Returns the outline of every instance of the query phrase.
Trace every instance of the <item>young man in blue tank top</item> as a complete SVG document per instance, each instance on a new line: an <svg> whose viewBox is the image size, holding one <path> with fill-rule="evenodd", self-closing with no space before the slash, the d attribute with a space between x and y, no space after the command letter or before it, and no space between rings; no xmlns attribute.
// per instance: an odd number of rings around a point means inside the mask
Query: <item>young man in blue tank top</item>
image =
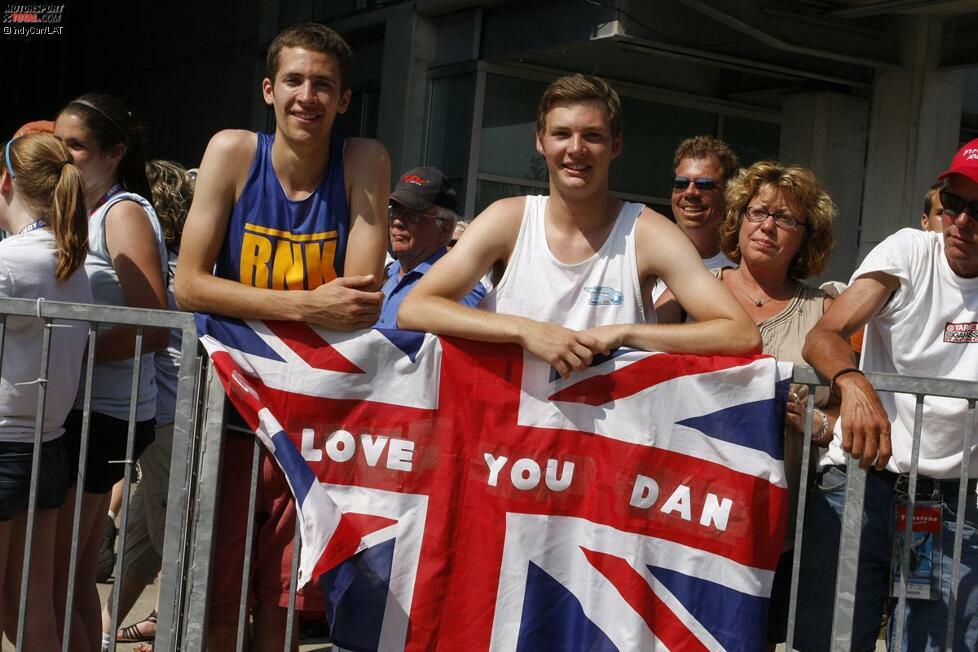
<svg viewBox="0 0 978 652"><path fill-rule="evenodd" d="M333 120L349 106L351 49L339 35L322 25L310 23L289 27L270 44L262 91L266 103L275 110L275 136L237 130L219 131L208 145L199 170L194 199L184 230L175 287L179 308L243 318L305 321L341 331L368 327L377 321L384 296L379 290L385 255L390 165L384 146L374 140L333 138ZM285 628L295 510L282 474L266 456L258 490L258 510L264 514L255 539L256 559L253 575L254 630L251 650L282 649ZM212 595L207 647L213 650L234 649L250 477L234 472L223 474ZM253 439L228 436L224 468L250 464ZM297 596L297 609L323 612L322 596L314 588Z"/></svg>
<svg viewBox="0 0 978 652"><path fill-rule="evenodd" d="M577 74L556 80L545 92L538 108L536 146L548 165L550 195L545 201L536 250L520 256L520 242L529 238L533 207L542 205L537 197L515 197L494 202L472 224L467 235L429 271L403 303L397 319L400 326L483 341L518 343L565 376L590 364L592 357L622 346L655 351L737 355L760 352L760 335L735 298L706 269L689 239L669 219L645 207L624 204L609 193L609 169L622 147L620 102L616 92L598 77ZM631 279L619 269L622 288L569 287L574 296L550 296L540 291L540 278L552 267L554 278L573 278L566 272L607 257L606 241L613 237L634 243ZM657 277L664 280L698 323L661 325L644 322L651 313L647 304ZM496 306L495 314L457 304L458 299L491 268L496 286L482 305ZM627 303L626 299L640 304L620 313L628 323L607 319L609 304ZM614 227L626 216L634 223L627 235ZM507 278L506 267L512 265L530 278ZM600 297L590 296L595 289L608 291Z"/></svg>

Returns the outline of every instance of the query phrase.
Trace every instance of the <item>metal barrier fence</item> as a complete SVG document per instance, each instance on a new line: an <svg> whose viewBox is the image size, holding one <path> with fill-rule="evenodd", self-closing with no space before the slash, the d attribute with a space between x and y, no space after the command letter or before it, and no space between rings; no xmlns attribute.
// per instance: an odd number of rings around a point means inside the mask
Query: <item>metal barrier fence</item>
<svg viewBox="0 0 978 652"><path fill-rule="evenodd" d="M955 625L955 603L961 579L961 559L970 463L976 435L976 402L978 398L978 382L912 377L881 373L865 373L877 391L914 395L916 402L904 537L909 542L915 508L924 400L925 396L957 398L967 401L966 423L959 477L958 505L953 554L950 600L944 649L952 650ZM852 645L854 613L867 473L851 460L846 469L846 487L835 589L836 603L831 629L831 646L833 650L850 650ZM807 473L801 472L788 621L787 649L793 649L799 573L808 483ZM904 545L902 549L898 595L891 652L901 652L905 622L910 545ZM828 385L810 367L795 366L792 382L809 386L806 420L805 441L809 441L812 430L815 395L815 387ZM809 468L811 447L805 445L803 449L802 470Z"/></svg>
<svg viewBox="0 0 978 652"><path fill-rule="evenodd" d="M84 478L84 456L88 441L89 408L96 327L100 322L138 326L137 351L141 351L141 330L152 326L181 329L184 355L180 366L156 643L156 650L203 650L206 642L221 471L224 450L226 401L224 390L210 366L205 379L192 316L186 313L41 302L0 298L0 353L1 357L6 315L34 316L46 321L42 366L46 377L51 322L56 319L89 322L89 342L79 486ZM856 464L849 464L836 583L836 603L831 632L832 650L849 650L852 642L856 584L866 475ZM867 377L878 390L915 395L916 405L906 535L912 524L925 395L967 400L965 452L975 449L978 382L906 377L868 372ZM788 622L788 649L792 649L808 477L801 473ZM25 617L30 542L36 499L39 456L34 455L18 627L22 634ZM251 560L261 444L255 438L252 451L245 560ZM816 387L828 385L808 367L796 365L793 382L809 386L805 436L807 442L812 430ZM235 649L243 650L248 619L246 587L252 582L249 562L242 573ZM901 560L903 571L894 626L898 652L904 626L909 555L906 545ZM958 509L951 582L952 610L961 578L960 562L965 509ZM293 627L299 556L293 554L288 614L282 649L290 649L286 642L295 640ZM116 576L121 576L129 492L124 493ZM964 455L960 471L959 505L966 504L970 454ZM131 479L135 406L131 409L125 480ZM112 610L112 632L118 628L119 595L117 591ZM951 650L955 621L949 617L945 648ZM809 468L811 449L804 446L801 469ZM44 382L38 397L38 416L44 413ZM41 425L35 431L35 452L40 447ZM80 498L76 498L75 537L77 533ZM67 608L65 633L70 630L70 601ZM73 574L77 555L73 550L70 568ZM138 363L132 373L138 378ZM63 648L68 650L67 636Z"/></svg>
<svg viewBox="0 0 978 652"><path fill-rule="evenodd" d="M24 650L24 634L27 612L32 541L35 527L43 423L46 401L46 387L49 374L59 371L49 369L52 330L65 322L88 324L86 370L82 382L84 401L76 491L64 621L62 651L69 652L77 565L81 508L90 434L92 383L95 359L97 354L96 336L99 326L105 324L134 326L136 330L124 478L124 487L130 487L133 471L137 397L144 329L157 327L179 330L184 354L179 365L167 514L165 529L159 615L159 650L178 648L170 632L182 619L186 577L183 561L193 540L187 515L190 511L196 448L193 434L198 406L201 359L197 354L198 342L193 316L187 313L6 298L0 297L0 365L2 361L8 317L33 317L44 321L40 376L35 382L38 388L34 443L18 615L16 650ZM119 552L115 567L115 578L122 577L129 498L129 490L124 493L120 515ZM120 593L117 589L112 604L112 632L118 628Z"/></svg>

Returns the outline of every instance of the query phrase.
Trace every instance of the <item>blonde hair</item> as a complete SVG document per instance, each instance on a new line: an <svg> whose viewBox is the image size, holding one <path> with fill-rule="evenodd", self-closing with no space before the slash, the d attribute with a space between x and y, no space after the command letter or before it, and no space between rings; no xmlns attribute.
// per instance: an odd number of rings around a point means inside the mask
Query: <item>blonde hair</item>
<svg viewBox="0 0 978 652"><path fill-rule="evenodd" d="M542 95L538 106L537 121L537 133L544 133L547 115L556 103L562 101L578 102L593 101L602 104L607 112L612 140L617 139L622 133L621 103L617 92L602 78L592 75L578 74L561 77L550 84Z"/></svg>
<svg viewBox="0 0 978 652"><path fill-rule="evenodd" d="M0 160L0 166L12 175L14 188L24 203L32 209L37 216L47 221L54 236L57 253L56 277L59 283L65 281L83 264L88 251L88 224L85 206L83 178L80 169L73 163L69 149L60 139L48 134L30 134L16 139L9 143L9 163L13 170L7 170L7 159Z"/></svg>
<svg viewBox="0 0 978 652"><path fill-rule="evenodd" d="M728 181L726 192L726 215L721 228L721 248L732 261L740 263L739 234L742 221L748 204L763 187L770 187L784 192L790 200L795 203L803 215L795 216L806 223L806 232L799 249L790 264L787 274L790 278L801 279L820 274L824 269L834 242L834 221L837 210L829 195L818 182L812 170L798 166L786 166L774 161L760 161L745 169L741 169L735 177Z"/></svg>
<svg viewBox="0 0 978 652"><path fill-rule="evenodd" d="M193 198L194 185L184 167L174 161L159 159L155 159L146 164L146 174L150 187L150 200L154 207L161 225L166 246L172 249L178 248L181 234Z"/></svg>

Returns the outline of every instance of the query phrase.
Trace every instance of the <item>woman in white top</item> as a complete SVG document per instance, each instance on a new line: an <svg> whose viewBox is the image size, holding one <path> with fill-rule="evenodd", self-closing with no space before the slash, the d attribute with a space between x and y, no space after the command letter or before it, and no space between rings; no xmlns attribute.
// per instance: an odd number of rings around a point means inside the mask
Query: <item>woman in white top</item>
<svg viewBox="0 0 978 652"><path fill-rule="evenodd" d="M0 296L19 298L88 303L92 300L90 283L82 267L87 250L87 226L81 173L63 142L50 135L33 134L5 143L0 161L0 227L11 235L0 243ZM41 366L41 344L45 327L43 320L31 317L8 317L5 322L2 368L0 372L0 588L0 622L9 639L17 640L18 603L34 448L39 378L45 373ZM87 328L77 323L57 323L51 333L36 501L30 564L28 617L23 634L24 650L60 650L61 638L56 622L53 594L53 566L58 509L65 499L68 472L62 424L74 400L85 346Z"/></svg>
<svg viewBox="0 0 978 652"><path fill-rule="evenodd" d="M89 254L85 263L96 303L141 308L166 309L166 253L159 222L149 200L140 128L122 102L110 96L90 93L71 101L57 117L54 133L65 141L83 177L89 220ZM125 459L136 328L116 326L99 329L92 392L90 432L85 474L83 492L78 548L79 552L71 636L71 650L98 652L101 647L100 603L95 578L99 546L105 527L109 496L112 486L123 477L125 466L110 461ZM134 460L153 441L156 391L153 353L167 346L170 329L148 328L144 332L135 421ZM69 498L62 510L58 538L61 585L55 587L60 600L66 599L67 565L71 543L73 501ZM70 470L76 470L80 453L81 402L65 421Z"/></svg>

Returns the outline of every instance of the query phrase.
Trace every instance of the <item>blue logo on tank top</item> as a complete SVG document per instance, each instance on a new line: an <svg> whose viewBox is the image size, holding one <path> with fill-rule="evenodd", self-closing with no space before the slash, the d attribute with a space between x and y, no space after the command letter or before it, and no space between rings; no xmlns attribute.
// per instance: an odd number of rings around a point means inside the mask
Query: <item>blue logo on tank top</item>
<svg viewBox="0 0 978 652"><path fill-rule="evenodd" d="M612 288L603 286L592 286L590 287L585 287L584 291L590 295L588 299L588 305L621 305L623 302L623 293Z"/></svg>

